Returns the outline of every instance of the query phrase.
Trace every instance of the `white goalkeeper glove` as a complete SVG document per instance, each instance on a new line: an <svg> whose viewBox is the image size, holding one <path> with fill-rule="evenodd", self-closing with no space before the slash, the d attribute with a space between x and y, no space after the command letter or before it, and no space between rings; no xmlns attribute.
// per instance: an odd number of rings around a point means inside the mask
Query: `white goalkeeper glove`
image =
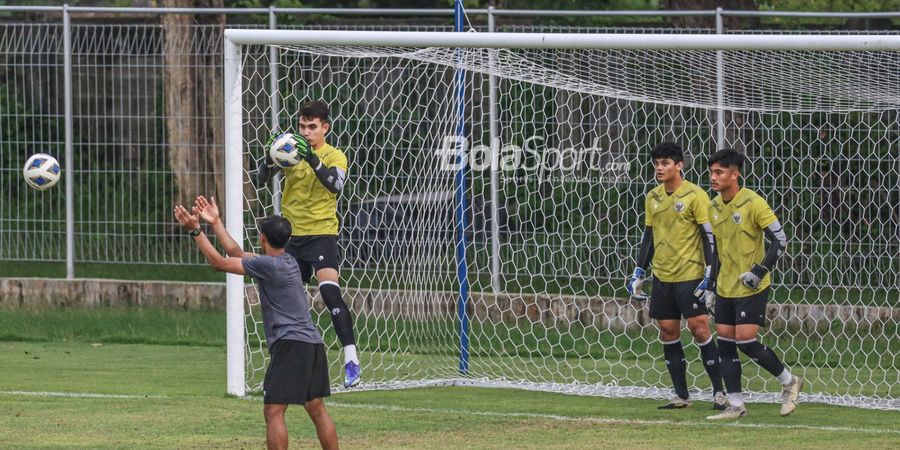
<svg viewBox="0 0 900 450"><path fill-rule="evenodd" d="M715 302L714 280L711 279L711 266L706 266L704 277L695 290L694 294L698 302L702 301L711 312Z"/></svg>
<svg viewBox="0 0 900 450"><path fill-rule="evenodd" d="M694 292L695 297L699 298L703 297L705 291L711 290L713 286L713 283L711 279L711 266L706 266L705 270L704 277L700 283L699 283Z"/></svg>
<svg viewBox="0 0 900 450"><path fill-rule="evenodd" d="M650 297L642 291L642 287L645 277L645 272L643 268L636 267L632 276L626 283L626 289L633 299L641 301L646 300Z"/></svg>
<svg viewBox="0 0 900 450"><path fill-rule="evenodd" d="M742 284L749 289L753 290L757 290L762 279L768 272L766 268L758 264L754 264L750 271L741 274L740 279Z"/></svg>

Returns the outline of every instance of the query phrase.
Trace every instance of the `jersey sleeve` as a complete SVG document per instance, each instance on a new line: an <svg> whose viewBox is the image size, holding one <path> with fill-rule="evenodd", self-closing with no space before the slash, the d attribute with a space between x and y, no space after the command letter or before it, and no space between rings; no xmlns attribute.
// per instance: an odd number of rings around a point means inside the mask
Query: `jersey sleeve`
<svg viewBox="0 0 900 450"><path fill-rule="evenodd" d="M323 162L325 166L330 167L335 167L340 169L346 172L348 169L348 160L345 154L339 149L335 149L335 151L330 153Z"/></svg>
<svg viewBox="0 0 900 450"><path fill-rule="evenodd" d="M773 211L765 200L758 196L754 201L752 206L753 216L756 223L761 229L765 229L778 220Z"/></svg>
<svg viewBox="0 0 900 450"><path fill-rule="evenodd" d="M694 209L693 212L695 223L701 225L710 222L709 215L709 207L710 201L708 195L700 189L697 189L696 194L696 200L693 205Z"/></svg>
<svg viewBox="0 0 900 450"><path fill-rule="evenodd" d="M269 257L261 256L254 256L256 257L244 258L242 260L242 265L246 274L247 275L261 280L267 278L273 269L272 261Z"/></svg>

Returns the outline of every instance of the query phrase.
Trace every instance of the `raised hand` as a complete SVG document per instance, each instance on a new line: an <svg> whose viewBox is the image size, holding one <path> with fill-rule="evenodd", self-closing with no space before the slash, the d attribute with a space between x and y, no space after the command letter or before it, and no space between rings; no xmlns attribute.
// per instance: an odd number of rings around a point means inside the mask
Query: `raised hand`
<svg viewBox="0 0 900 450"><path fill-rule="evenodd" d="M196 213L192 214L186 209L181 205L177 205L174 209L174 214L176 219L182 227L186 230L191 231L199 228L199 217Z"/></svg>
<svg viewBox="0 0 900 450"><path fill-rule="evenodd" d="M208 201L203 195L196 197L194 208L195 213L199 215L199 217L208 223L213 224L219 221L220 217L219 211L214 197L211 197Z"/></svg>

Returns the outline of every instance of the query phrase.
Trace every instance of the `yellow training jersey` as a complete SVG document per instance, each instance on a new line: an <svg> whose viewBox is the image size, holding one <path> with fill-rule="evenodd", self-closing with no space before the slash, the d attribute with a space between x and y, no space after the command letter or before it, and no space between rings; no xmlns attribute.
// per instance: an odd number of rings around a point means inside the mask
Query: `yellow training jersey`
<svg viewBox="0 0 900 450"><path fill-rule="evenodd" d="M281 204L283 216L291 223L293 236L330 235L337 235L339 226L336 211L337 195L329 191L318 179L315 173L308 163L303 162L285 170L285 181ZM319 148L314 150L324 166L340 168L346 172L348 168L347 158L343 152L325 143Z"/></svg>
<svg viewBox="0 0 900 450"><path fill-rule="evenodd" d="M654 250L652 265L654 276L663 282L680 282L700 279L704 278L705 260L698 225L709 222L708 211L709 197L702 189L690 182L686 181L672 194L667 194L664 185L659 185L648 193L645 200L645 225L653 227L653 240Z"/></svg>
<svg viewBox="0 0 900 450"><path fill-rule="evenodd" d="M747 297L766 289L770 284L770 275L766 274L762 279L757 290L752 290L744 286L740 280L740 275L751 270L753 265L761 263L765 257L764 236L764 229L778 220L775 214L764 199L752 190L741 188L733 199L726 204L719 195L710 202L711 223L718 248L720 267L717 279L717 295L729 298Z"/></svg>

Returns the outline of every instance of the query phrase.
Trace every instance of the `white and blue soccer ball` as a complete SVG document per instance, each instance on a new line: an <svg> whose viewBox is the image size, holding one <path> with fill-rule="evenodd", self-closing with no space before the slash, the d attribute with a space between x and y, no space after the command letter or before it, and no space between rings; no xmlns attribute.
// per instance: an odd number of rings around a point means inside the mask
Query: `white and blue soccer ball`
<svg viewBox="0 0 900 450"><path fill-rule="evenodd" d="M287 168L292 167L300 163L302 158L298 149L298 141L292 133L288 132L284 132L277 136L270 146L269 153L270 157L275 164L282 168Z"/></svg>
<svg viewBox="0 0 900 450"><path fill-rule="evenodd" d="M43 191L52 187L57 184L61 176L61 168L58 161L52 156L44 153L39 153L31 156L27 161L23 170L23 174L28 185L35 189Z"/></svg>

